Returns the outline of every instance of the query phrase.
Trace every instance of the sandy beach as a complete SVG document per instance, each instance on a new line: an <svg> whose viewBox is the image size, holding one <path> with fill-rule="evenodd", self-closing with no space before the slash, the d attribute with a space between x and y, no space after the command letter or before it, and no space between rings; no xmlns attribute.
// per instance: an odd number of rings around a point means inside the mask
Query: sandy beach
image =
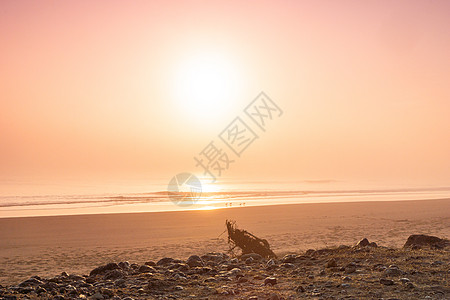
<svg viewBox="0 0 450 300"><path fill-rule="evenodd" d="M450 234L450 199L437 200L378 202L306 204L232 208L200 211L89 215L0 219L0 284L4 285L17 283L33 275L50 276L66 271L78 274L85 274L98 265L114 261L131 261L141 263L166 257L185 259L192 254L200 254L212 251L226 251L228 247L226 242L225 225L226 218L236 220L239 227L246 229L256 235L269 241L274 251L277 255L344 244L350 245L364 237L380 245L392 247L401 247L409 235L421 233L449 238Z"/></svg>

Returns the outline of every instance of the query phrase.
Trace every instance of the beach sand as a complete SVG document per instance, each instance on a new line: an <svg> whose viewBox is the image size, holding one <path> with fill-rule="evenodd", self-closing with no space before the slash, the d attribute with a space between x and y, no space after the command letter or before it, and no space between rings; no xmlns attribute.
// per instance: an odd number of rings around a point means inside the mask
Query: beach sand
<svg viewBox="0 0 450 300"><path fill-rule="evenodd" d="M383 246L402 247L409 235L422 233L446 238L450 237L450 199L434 200L304 204L230 208L213 210L196 211L91 215L18 218L0 219L0 285L15 284L33 275L50 276L66 271L70 273L85 274L99 265L113 261L126 261L141 263L166 257L185 259L192 254L200 254L212 251L226 251L228 247L226 241L227 236L224 232L226 219L236 220L239 227L247 230L259 237L267 239L275 253L280 254L343 244L351 245L364 237Z"/></svg>

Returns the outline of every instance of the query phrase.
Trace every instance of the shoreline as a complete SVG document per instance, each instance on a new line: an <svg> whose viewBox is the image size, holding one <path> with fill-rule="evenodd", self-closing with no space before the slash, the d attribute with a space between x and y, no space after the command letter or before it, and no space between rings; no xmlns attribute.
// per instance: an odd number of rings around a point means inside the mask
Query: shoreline
<svg viewBox="0 0 450 300"><path fill-rule="evenodd" d="M61 214L31 215L20 215L4 216L0 215L0 220L6 219L25 218L66 217L92 215L90 216L101 215L139 214L152 213L161 213L184 212L216 210L255 207L275 206L286 205L302 205L325 204L352 203L392 202L428 201L433 201L450 200L450 197L440 197L432 198L408 199L385 199L361 200L362 198L354 200L342 200L334 197L334 200L299 202L288 202L278 201L278 203L268 203L264 201L247 202L242 206L229 207L204 205L203 206L193 205L197 208L183 208L170 202L152 203L151 205L160 205L163 203L162 208L150 211L141 208L150 204L141 204L101 206L102 211L98 211L99 207L90 207L78 208L79 211L86 211L83 213L61 213L70 210L75 210L72 208L65 208L53 209L53 211L57 211ZM28 210L19 210L20 212L33 211L52 211L47 209L32 209ZM167 209L167 207L175 207L178 209ZM113 210L111 211L105 211L107 207ZM375 198L372 194L366 197ZM97 211L93 211L93 208L97 208ZM3 212L10 212L7 210L3 210ZM234 204L239 204L239 202L234 202ZM120 212L121 209L126 211ZM249 205L245 204L250 203Z"/></svg>

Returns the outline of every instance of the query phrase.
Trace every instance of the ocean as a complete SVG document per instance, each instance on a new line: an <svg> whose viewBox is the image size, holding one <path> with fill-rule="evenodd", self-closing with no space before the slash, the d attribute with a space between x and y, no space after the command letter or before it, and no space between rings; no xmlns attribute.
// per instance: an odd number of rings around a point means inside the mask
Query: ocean
<svg viewBox="0 0 450 300"><path fill-rule="evenodd" d="M202 193L195 194L194 201L169 197L167 190L167 180L161 179L154 179L129 182L112 182L95 184L91 183L77 184L70 182L64 182L56 184L31 183L14 181L3 182L0 191L0 218L89 214L147 212L191 210L201 210L253 206L305 203L351 202L366 201L395 201L450 198L450 186L408 186L392 185L370 182L356 184L351 182L331 180L275 181L261 181L227 180L212 184L204 184Z"/></svg>

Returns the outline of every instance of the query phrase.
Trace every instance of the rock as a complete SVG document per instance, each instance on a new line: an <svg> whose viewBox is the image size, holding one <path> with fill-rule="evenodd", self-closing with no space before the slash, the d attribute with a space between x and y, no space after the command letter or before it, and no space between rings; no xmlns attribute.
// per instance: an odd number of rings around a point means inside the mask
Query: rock
<svg viewBox="0 0 450 300"><path fill-rule="evenodd" d="M82 276L71 274L68 278L73 281L78 281L82 282L85 281L85 278Z"/></svg>
<svg viewBox="0 0 450 300"><path fill-rule="evenodd" d="M118 269L120 268L117 263L109 263L109 264L98 267L94 269L90 272L90 276L94 276L99 274L103 274L111 270Z"/></svg>
<svg viewBox="0 0 450 300"><path fill-rule="evenodd" d="M276 261L275 263L274 259L270 259L267 263L266 265L267 267L271 267L276 265Z"/></svg>
<svg viewBox="0 0 450 300"><path fill-rule="evenodd" d="M358 247L362 247L369 246L370 243L367 238L363 238L363 239L359 241L356 245Z"/></svg>
<svg viewBox="0 0 450 300"><path fill-rule="evenodd" d="M147 265L141 265L138 270L138 272L143 273L154 273L156 272L155 268L152 267Z"/></svg>
<svg viewBox="0 0 450 300"><path fill-rule="evenodd" d="M169 258L168 257L160 259L157 263L158 266L166 266L174 262L174 259L173 258Z"/></svg>
<svg viewBox="0 0 450 300"><path fill-rule="evenodd" d="M313 249L308 249L305 253L306 256L313 256L315 254L315 250Z"/></svg>
<svg viewBox="0 0 450 300"><path fill-rule="evenodd" d="M184 276L180 274L175 274L173 277L174 280L179 281L187 281L187 278Z"/></svg>
<svg viewBox="0 0 450 300"><path fill-rule="evenodd" d="M277 284L277 279L274 277L267 277L264 281L264 285L272 285L272 286Z"/></svg>
<svg viewBox="0 0 450 300"><path fill-rule="evenodd" d="M243 283L248 282L248 279L244 277L239 277L239 280L238 278L237 283Z"/></svg>
<svg viewBox="0 0 450 300"><path fill-rule="evenodd" d="M408 282L405 284L407 288L411 289L415 288L415 285L413 283L409 282Z"/></svg>
<svg viewBox="0 0 450 300"><path fill-rule="evenodd" d="M269 300L280 300L281 299L279 295L277 294L272 294L269 298Z"/></svg>
<svg viewBox="0 0 450 300"><path fill-rule="evenodd" d="M352 279L350 277L346 276L341 279L344 281L351 281Z"/></svg>
<svg viewBox="0 0 450 300"><path fill-rule="evenodd" d="M26 280L19 284L19 287L27 287L41 285L43 284L43 282L37 279L32 277L32 278Z"/></svg>
<svg viewBox="0 0 450 300"><path fill-rule="evenodd" d="M196 255L191 255L186 262L187 265L192 268L193 267L203 267L204 265L203 261L200 257Z"/></svg>
<svg viewBox="0 0 450 300"><path fill-rule="evenodd" d="M17 291L22 294L26 294L30 293L34 291L34 288L30 286L26 286L28 287L19 287Z"/></svg>
<svg viewBox="0 0 450 300"><path fill-rule="evenodd" d="M291 263L284 263L280 265L280 267L288 269L295 268L295 265Z"/></svg>
<svg viewBox="0 0 450 300"><path fill-rule="evenodd" d="M344 271L346 274L350 274L356 272L356 265L353 263L348 264L345 268Z"/></svg>
<svg viewBox="0 0 450 300"><path fill-rule="evenodd" d="M404 274L404 272L400 270L397 266L391 265L385 271L384 269L384 274L387 276L399 276Z"/></svg>
<svg viewBox="0 0 450 300"><path fill-rule="evenodd" d="M124 279L122 278L117 280L116 280L114 284L115 284L115 286L124 288L125 286L126 288L126 282L128 282Z"/></svg>
<svg viewBox="0 0 450 300"><path fill-rule="evenodd" d="M248 265L253 263L254 261L255 260L251 257L248 257L245 261L246 264Z"/></svg>
<svg viewBox="0 0 450 300"><path fill-rule="evenodd" d="M204 262L207 261L211 261L216 263L220 263L227 260L229 257L227 254L223 253L213 252L211 252L201 256L201 258Z"/></svg>
<svg viewBox="0 0 450 300"><path fill-rule="evenodd" d="M431 264L431 266L439 266L444 264L444 262L442 261L433 261Z"/></svg>
<svg viewBox="0 0 450 300"><path fill-rule="evenodd" d="M302 293L306 291L304 287L301 285L300 285L296 287L295 290L297 293Z"/></svg>
<svg viewBox="0 0 450 300"><path fill-rule="evenodd" d="M64 271L64 272L61 273L61 276L64 277L69 277L69 274L68 273Z"/></svg>
<svg viewBox="0 0 450 300"><path fill-rule="evenodd" d="M173 264L168 267L169 269L173 270L175 269L179 271L184 272L188 271L190 268L187 264L181 263L175 263L177 264Z"/></svg>
<svg viewBox="0 0 450 300"><path fill-rule="evenodd" d="M128 261L123 261L125 262L119 262L118 265L119 267L125 270L129 269L131 265L130 264Z"/></svg>
<svg viewBox="0 0 450 300"><path fill-rule="evenodd" d="M104 298L102 294L98 292L96 293L90 297L90 299L95 300L103 300Z"/></svg>
<svg viewBox="0 0 450 300"><path fill-rule="evenodd" d="M228 275L231 276L243 276L243 273L241 269L239 268L234 268L228 272Z"/></svg>
<svg viewBox="0 0 450 300"><path fill-rule="evenodd" d="M373 242L372 241L369 245L369 247L377 248L378 247L377 243Z"/></svg>
<svg viewBox="0 0 450 300"><path fill-rule="evenodd" d="M260 261L264 258L260 255L255 253L247 253L249 254L244 254L239 258L243 261L245 261L249 258L251 258L256 261Z"/></svg>
<svg viewBox="0 0 450 300"><path fill-rule="evenodd" d="M41 286L47 290L47 291L51 291L55 290L59 287L57 283L53 282L47 282Z"/></svg>
<svg viewBox="0 0 450 300"><path fill-rule="evenodd" d="M204 280L205 283L210 282L215 282L218 280L214 277L209 277Z"/></svg>
<svg viewBox="0 0 450 300"><path fill-rule="evenodd" d="M86 279L86 283L92 284L96 282L96 278L94 277L89 277L87 278Z"/></svg>
<svg viewBox="0 0 450 300"><path fill-rule="evenodd" d="M380 281L380 283L384 285L388 285L388 286L390 285L394 285L394 281L390 279L381 278Z"/></svg>
<svg viewBox="0 0 450 300"><path fill-rule="evenodd" d="M120 278L122 278L124 276L122 272L122 271L115 269L116 270L109 271L104 275L104 279L107 280L114 280Z"/></svg>
<svg viewBox="0 0 450 300"><path fill-rule="evenodd" d="M350 286L350 284L346 283L344 283L340 285L342 288L349 288Z"/></svg>
<svg viewBox="0 0 450 300"><path fill-rule="evenodd" d="M236 258L234 258L230 260L230 263L233 264L238 264L239 262L240 261Z"/></svg>
<svg viewBox="0 0 450 300"><path fill-rule="evenodd" d="M450 245L450 241L446 239L442 239L434 236L422 235L412 235L410 236L409 236L406 242L403 247L404 248L416 248L427 247L441 249L446 247Z"/></svg>
<svg viewBox="0 0 450 300"><path fill-rule="evenodd" d="M411 281L407 278L401 278L400 281L401 282L404 284L408 283L409 282Z"/></svg>
<svg viewBox="0 0 450 300"><path fill-rule="evenodd" d="M337 263L335 259L333 258L331 259L326 263L325 267L328 268L337 267Z"/></svg>
<svg viewBox="0 0 450 300"><path fill-rule="evenodd" d="M375 264L372 268L373 270L378 271L383 271L388 268L382 264L378 263L379 264Z"/></svg>
<svg viewBox="0 0 450 300"><path fill-rule="evenodd" d="M178 285L179 286L175 286L174 289L178 291L182 291L184 288L183 287Z"/></svg>
<svg viewBox="0 0 450 300"><path fill-rule="evenodd" d="M101 290L101 294L104 295L105 295L109 298L113 296L114 296L114 292L110 289L106 288L102 288Z"/></svg>
<svg viewBox="0 0 450 300"><path fill-rule="evenodd" d="M156 278L150 278L148 282L147 288L150 290L157 289L165 288L170 286L173 285L171 282L164 280Z"/></svg>
<svg viewBox="0 0 450 300"><path fill-rule="evenodd" d="M284 263L294 263L296 260L297 255L295 254L288 254L286 255L280 260Z"/></svg>

